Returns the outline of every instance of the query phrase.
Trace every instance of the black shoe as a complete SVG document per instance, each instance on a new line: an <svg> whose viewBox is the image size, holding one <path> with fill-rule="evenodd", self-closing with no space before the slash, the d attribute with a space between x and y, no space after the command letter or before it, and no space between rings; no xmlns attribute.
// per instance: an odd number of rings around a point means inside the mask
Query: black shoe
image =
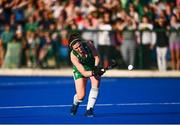
<svg viewBox="0 0 180 125"><path fill-rule="evenodd" d="M75 105L73 104L71 108L70 114L73 116L76 115L78 107L79 107L79 105Z"/></svg>
<svg viewBox="0 0 180 125"><path fill-rule="evenodd" d="M90 110L86 110L85 116L88 117L94 117L93 108L88 109Z"/></svg>

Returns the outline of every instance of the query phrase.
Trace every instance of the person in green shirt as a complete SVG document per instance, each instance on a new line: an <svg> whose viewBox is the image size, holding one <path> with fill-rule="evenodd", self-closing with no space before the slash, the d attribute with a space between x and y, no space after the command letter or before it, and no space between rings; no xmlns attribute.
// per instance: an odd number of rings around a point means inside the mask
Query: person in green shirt
<svg viewBox="0 0 180 125"><path fill-rule="evenodd" d="M86 86L88 78L90 78L91 83L91 87L88 100L87 109L85 115L85 116L89 117L93 117L94 115L93 111L98 94L100 81L101 75L105 74L104 73L103 69L99 66L100 60L98 53L92 41L90 41L82 42L78 33L75 33L71 35L69 39L69 45L72 50L70 53L70 58L73 65L73 77L74 75L76 94L74 95L73 104L71 110L71 115L75 115L77 111L79 104L82 102L86 92Z"/></svg>
<svg viewBox="0 0 180 125"><path fill-rule="evenodd" d="M33 16L29 16L31 17L28 17L27 23L25 25L25 31L28 32L28 31L35 32L38 28L39 25L37 21L36 22Z"/></svg>
<svg viewBox="0 0 180 125"><path fill-rule="evenodd" d="M8 43L12 41L14 36L14 33L11 31L10 26L9 24L5 24L4 30L1 35L0 37L1 37L3 45L3 50L4 48L5 54L6 54Z"/></svg>

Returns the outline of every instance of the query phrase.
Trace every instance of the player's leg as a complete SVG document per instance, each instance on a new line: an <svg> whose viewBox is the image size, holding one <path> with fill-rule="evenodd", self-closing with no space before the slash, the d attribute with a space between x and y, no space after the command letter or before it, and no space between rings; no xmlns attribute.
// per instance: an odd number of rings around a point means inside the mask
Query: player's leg
<svg viewBox="0 0 180 125"><path fill-rule="evenodd" d="M100 79L96 79L93 75L91 78L90 76L91 84L91 88L88 99L87 109L85 115L85 116L92 117L94 116L93 109L94 111L94 107L98 96L99 91L99 87Z"/></svg>
<svg viewBox="0 0 180 125"><path fill-rule="evenodd" d="M87 79L85 78L77 78L79 79L75 79L75 84L76 94L74 96L73 100L73 104L71 108L71 115L75 115L77 112L77 108L78 110L79 105L82 101L85 95L86 85Z"/></svg>
<svg viewBox="0 0 180 125"><path fill-rule="evenodd" d="M86 78L82 78L75 80L75 83L76 93L74 97L75 97L75 100L74 100L76 104L76 100L82 101L84 99L85 95L86 91L85 93L86 88L86 84L87 80Z"/></svg>

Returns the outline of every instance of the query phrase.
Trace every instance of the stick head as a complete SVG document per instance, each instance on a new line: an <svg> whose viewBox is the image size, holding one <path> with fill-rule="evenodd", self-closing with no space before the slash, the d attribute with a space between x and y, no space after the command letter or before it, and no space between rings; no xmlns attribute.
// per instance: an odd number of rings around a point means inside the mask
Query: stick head
<svg viewBox="0 0 180 125"><path fill-rule="evenodd" d="M112 60L110 64L107 68L104 68L107 70L115 68L117 66L117 62L114 60Z"/></svg>

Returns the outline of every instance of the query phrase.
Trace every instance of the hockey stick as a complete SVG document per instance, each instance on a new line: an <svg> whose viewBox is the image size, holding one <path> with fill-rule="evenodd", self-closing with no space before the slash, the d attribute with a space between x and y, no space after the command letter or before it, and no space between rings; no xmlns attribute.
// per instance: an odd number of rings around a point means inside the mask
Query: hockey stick
<svg viewBox="0 0 180 125"><path fill-rule="evenodd" d="M105 73L108 69L109 70L112 69L116 67L118 65L116 61L113 60L111 64L102 70L104 70Z"/></svg>

